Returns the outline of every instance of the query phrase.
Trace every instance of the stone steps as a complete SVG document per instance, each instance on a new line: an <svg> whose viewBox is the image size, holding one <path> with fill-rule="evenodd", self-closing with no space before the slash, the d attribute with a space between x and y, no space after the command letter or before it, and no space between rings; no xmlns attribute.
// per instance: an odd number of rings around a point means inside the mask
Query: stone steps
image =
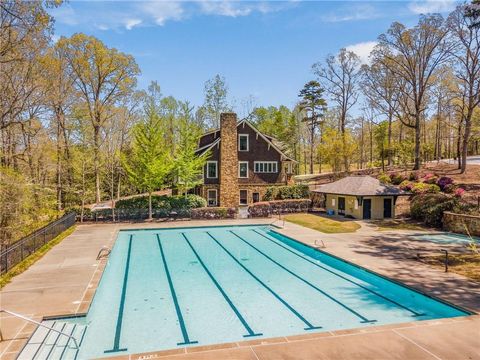
<svg viewBox="0 0 480 360"><path fill-rule="evenodd" d="M72 360L76 359L79 349L76 348L73 340L63 335L44 327L38 326L19 355L17 359L22 360L63 360L65 359ZM75 338L79 346L83 339L87 326L85 325L59 320L49 320L41 323L57 330L72 336Z"/></svg>

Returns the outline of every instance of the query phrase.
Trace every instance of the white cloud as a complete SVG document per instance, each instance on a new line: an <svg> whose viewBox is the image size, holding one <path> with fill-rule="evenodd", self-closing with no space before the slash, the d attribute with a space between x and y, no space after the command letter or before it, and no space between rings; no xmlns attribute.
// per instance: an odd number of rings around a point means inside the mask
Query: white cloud
<svg viewBox="0 0 480 360"><path fill-rule="evenodd" d="M142 20L141 20L137 18L130 18L125 20L125 27L127 30L131 30L134 27L142 23Z"/></svg>
<svg viewBox="0 0 480 360"><path fill-rule="evenodd" d="M341 7L337 10L326 15L322 16L322 20L328 22L343 22L350 21L367 20L377 18L380 16L376 8L369 4L361 4L349 3L349 7Z"/></svg>
<svg viewBox="0 0 480 360"><path fill-rule="evenodd" d="M51 14L54 16L55 20L59 22L67 25L71 25L71 26L79 24L78 13L77 15L75 11L70 4L63 4L62 6L55 8L51 9Z"/></svg>
<svg viewBox="0 0 480 360"><path fill-rule="evenodd" d="M449 12L453 11L456 5L456 0L426 0L424 1L414 1L409 3L408 6L409 10L416 14L442 13Z"/></svg>
<svg viewBox="0 0 480 360"><path fill-rule="evenodd" d="M171 2L155 1L143 3L141 7L144 12L149 15L153 17L157 25L163 26L168 20L180 20L184 17L185 13L182 2Z"/></svg>
<svg viewBox="0 0 480 360"><path fill-rule="evenodd" d="M355 44L350 45L346 47L346 50L354 52L360 59L362 63L366 64L369 63L369 56L372 51L377 44L377 42L375 41L366 41L368 42L363 42Z"/></svg>

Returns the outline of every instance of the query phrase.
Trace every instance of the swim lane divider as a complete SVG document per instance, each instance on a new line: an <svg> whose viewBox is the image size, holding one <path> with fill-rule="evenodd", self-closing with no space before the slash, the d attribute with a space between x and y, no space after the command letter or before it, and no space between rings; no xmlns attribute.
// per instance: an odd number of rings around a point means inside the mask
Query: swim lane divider
<svg viewBox="0 0 480 360"><path fill-rule="evenodd" d="M174 288L172 279L170 274L165 255L159 234L156 234L157 240L163 263L167 279L172 297L174 304L177 316L181 330L184 341L176 344L178 345L182 345L195 344L199 342L190 340L183 317L178 301L176 293Z"/></svg>
<svg viewBox="0 0 480 360"><path fill-rule="evenodd" d="M187 237L185 233L181 232L186 241L201 265L216 287L220 292L233 311L248 333L248 334L242 336L246 338L264 335L261 333L255 333L244 318L226 293L209 270L193 246Z"/></svg>
<svg viewBox="0 0 480 360"><path fill-rule="evenodd" d="M252 272L246 267L221 244L218 240L207 231L206 233L230 256L236 263L240 266L252 277L258 282L278 300L294 314L298 318L308 326L303 329L308 330L321 329L322 327L313 325L306 319L294 308L286 301L281 297L273 290L261 280Z"/></svg>
<svg viewBox="0 0 480 360"><path fill-rule="evenodd" d="M128 246L127 256L124 274L121 296L120 300L120 304L117 317L116 327L113 348L109 350L105 350L104 353L110 353L123 351L127 351L127 348L120 348L120 342L124 310L126 295L129 271L131 254L132 244L133 235L130 235Z"/></svg>
<svg viewBox="0 0 480 360"><path fill-rule="evenodd" d="M356 285L365 290L391 303L412 313L414 317L423 316L427 314L417 312L375 291L370 289L369 288L358 283L321 265L293 251L287 247L279 243L277 238L274 240L261 233L254 229L252 231L265 238L275 244L281 247L304 260L326 271L351 283Z"/></svg>
<svg viewBox="0 0 480 360"><path fill-rule="evenodd" d="M293 276L311 287L342 307L356 316L362 320L361 323L373 323L377 320L370 320L333 297L307 280L290 270L250 243L234 232L230 230L231 233L262 255L272 262L286 271Z"/></svg>

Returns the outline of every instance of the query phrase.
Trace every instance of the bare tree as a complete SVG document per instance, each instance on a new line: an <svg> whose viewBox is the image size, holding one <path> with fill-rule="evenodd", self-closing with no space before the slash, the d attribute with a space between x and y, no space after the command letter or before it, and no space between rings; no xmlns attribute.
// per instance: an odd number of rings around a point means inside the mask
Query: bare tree
<svg viewBox="0 0 480 360"><path fill-rule="evenodd" d="M427 107L426 100L427 94L432 84L432 77L436 69L448 60L451 46L447 36L448 32L443 19L440 15L421 16L417 25L412 28L408 28L404 25L397 22L393 23L387 33L380 35L374 59L381 63L396 76L396 91L400 93L399 103L402 114L399 118L405 126L415 129L415 160L414 169L420 169L421 131L422 117Z"/></svg>
<svg viewBox="0 0 480 360"><path fill-rule="evenodd" d="M360 60L356 54L343 48L342 48L336 56L330 55L325 59L325 64L317 63L313 65L313 70L320 80L331 100L339 109L339 128L345 141L345 133L348 113L357 101L358 97L358 93L357 88L360 75ZM344 160L345 170L348 170L349 162L345 155Z"/></svg>
<svg viewBox="0 0 480 360"><path fill-rule="evenodd" d="M472 18L464 16L465 6L458 6L454 12L448 17L448 25L454 42L459 45L452 51L455 60L455 74L458 80L459 96L461 100L459 107L459 116L464 127L463 140L461 146L461 158L460 165L461 173L466 172L466 161L472 125L472 118L476 107L480 105L480 27L475 26Z"/></svg>

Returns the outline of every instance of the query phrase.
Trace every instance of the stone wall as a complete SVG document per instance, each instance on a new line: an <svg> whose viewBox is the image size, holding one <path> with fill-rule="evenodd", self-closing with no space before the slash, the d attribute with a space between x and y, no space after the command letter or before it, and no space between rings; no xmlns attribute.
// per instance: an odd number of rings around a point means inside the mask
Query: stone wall
<svg viewBox="0 0 480 360"><path fill-rule="evenodd" d="M235 113L222 113L220 120L221 133L220 152L221 165L219 170L220 178L220 183L219 206L224 207L238 207L239 201L238 176L238 161L237 138L237 117Z"/></svg>
<svg viewBox="0 0 480 360"><path fill-rule="evenodd" d="M473 236L480 236L480 216L457 214L448 212L444 212L443 217L443 230L450 231L458 233L467 234L465 227L467 227L469 232Z"/></svg>

